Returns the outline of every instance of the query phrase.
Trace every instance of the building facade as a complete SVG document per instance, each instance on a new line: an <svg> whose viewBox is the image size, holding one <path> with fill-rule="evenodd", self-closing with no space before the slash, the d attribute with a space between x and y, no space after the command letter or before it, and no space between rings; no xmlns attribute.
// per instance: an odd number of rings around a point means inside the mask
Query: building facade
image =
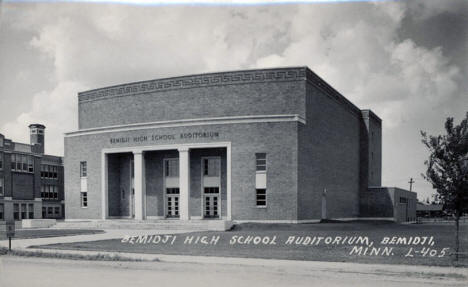
<svg viewBox="0 0 468 287"><path fill-rule="evenodd" d="M63 161L62 157L53 156L44 154L45 136L45 126L40 124L33 124L29 126L30 132L30 144L18 143L4 137L4 135L0 134L0 220L14 220L52 218L64 218L64 184Z"/></svg>
<svg viewBox="0 0 468 287"><path fill-rule="evenodd" d="M362 196L368 192L368 186L381 186L381 121L371 110L360 110L314 73L306 67L238 71L186 76L125 84L83 92L78 95L79 130L65 134L66 219L109 219L113 218L156 219L221 219L238 221L301 222L320 220L326 214L326 218L358 218L363 204Z"/></svg>

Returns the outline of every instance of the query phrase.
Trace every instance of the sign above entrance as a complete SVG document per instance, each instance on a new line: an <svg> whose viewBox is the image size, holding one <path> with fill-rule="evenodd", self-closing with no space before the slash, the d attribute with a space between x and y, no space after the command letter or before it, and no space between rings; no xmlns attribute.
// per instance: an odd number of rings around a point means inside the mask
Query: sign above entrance
<svg viewBox="0 0 468 287"><path fill-rule="evenodd" d="M110 143L114 144L131 143L129 142L138 143L151 142L166 141L170 141L178 139L189 139L212 138L219 138L219 131L197 131L195 132L191 132L176 134L159 134L143 135L131 137L124 137L110 138Z"/></svg>

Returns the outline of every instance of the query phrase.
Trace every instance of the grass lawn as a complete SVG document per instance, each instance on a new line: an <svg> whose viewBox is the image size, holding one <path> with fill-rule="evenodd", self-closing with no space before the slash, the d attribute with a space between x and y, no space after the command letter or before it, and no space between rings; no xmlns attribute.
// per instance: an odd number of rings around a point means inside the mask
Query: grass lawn
<svg viewBox="0 0 468 287"><path fill-rule="evenodd" d="M11 239L23 239L36 238L53 237L60 236L81 235L90 234L103 233L103 230L90 230L68 229L18 229L15 233L15 237ZM0 231L0 240L5 240L7 239L5 231Z"/></svg>
<svg viewBox="0 0 468 287"><path fill-rule="evenodd" d="M149 242L143 243L136 238L126 238L125 243L120 239L72 243L68 243L40 246L41 248L128 252L160 254L238 257L265 258L322 261L373 263L408 264L446 266L452 265L452 258L449 254L453 252L454 240L454 225L420 224L404 225L387 222L336 222L334 223L306 224L291 225L287 224L242 224L227 232L196 232L176 235L169 238L165 244L158 240L162 237L147 238ZM412 237L433 236L434 245L411 245L399 244L387 245L381 244L384 237L393 237L395 236L408 239ZM324 239L317 245L313 244L303 245L304 241L300 244L286 244L291 237L304 239L308 236L310 241L313 237L328 237L336 243L325 244ZM359 243L347 244L338 243L337 238L342 240L346 237L351 238L358 236L362 238L367 237L374 245ZM461 252L468 252L468 225L461 225ZM269 244L258 243L254 245L254 239L248 244L238 244L245 241L247 236L256 236L267 241L268 236ZM468 266L468 258L464 256L457 265ZM206 241L217 244L205 244L200 240L196 242L198 236L206 236ZM361 249L355 249L354 254L350 254L354 246ZM275 244L270 244L275 236ZM387 247L387 253L382 252ZM365 247L369 247L366 254ZM444 255L443 248L447 248ZM371 256L372 246L374 252ZM192 237L192 242L187 241ZM243 236L239 242L239 236ZM409 254L414 256L404 256Z"/></svg>

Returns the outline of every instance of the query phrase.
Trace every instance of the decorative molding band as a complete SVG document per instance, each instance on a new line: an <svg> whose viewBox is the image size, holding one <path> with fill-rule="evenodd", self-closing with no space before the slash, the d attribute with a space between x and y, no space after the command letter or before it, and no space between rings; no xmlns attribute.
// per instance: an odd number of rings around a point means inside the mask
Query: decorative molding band
<svg viewBox="0 0 468 287"><path fill-rule="evenodd" d="M139 94L144 93L193 88L253 83L274 82L291 81L306 80L306 67L292 67L288 68L283 68L239 71L212 73L175 77L160 79L124 84L87 91L79 93L79 102L81 103L115 97Z"/></svg>
<svg viewBox="0 0 468 287"><path fill-rule="evenodd" d="M165 121L160 121L156 122L119 125L104 127L85 129L73 132L65 133L65 137L71 137L104 133L128 131L157 128L180 127L187 126L210 125L235 124L257 123L286 122L296 121L305 124L306 124L306 120L302 116L295 114L289 115L285 115L271 115L249 116L240 116L218 117L211 118L189 119Z"/></svg>

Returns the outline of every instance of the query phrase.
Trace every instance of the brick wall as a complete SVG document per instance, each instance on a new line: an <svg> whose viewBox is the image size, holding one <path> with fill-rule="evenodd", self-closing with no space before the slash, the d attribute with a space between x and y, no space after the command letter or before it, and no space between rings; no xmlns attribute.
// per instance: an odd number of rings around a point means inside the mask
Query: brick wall
<svg viewBox="0 0 468 287"><path fill-rule="evenodd" d="M306 125L299 125L299 176L298 219L320 219L322 194L325 188L327 192L327 212L329 218L342 218L359 216L359 185L360 177L359 173L360 161L359 155L360 143L360 113L339 102L335 99L308 82L307 87L307 96Z"/></svg>
<svg viewBox="0 0 468 287"><path fill-rule="evenodd" d="M139 142L112 144L109 138L124 137L136 137L141 135L162 134L178 134L201 130L218 131L219 137L212 139L181 139L169 140L159 143L164 144L222 142L230 141L232 150L231 159L232 172L231 176L232 184L231 188L232 198L232 218L242 220L250 219L267 220L284 219L293 220L297 218L296 212L297 196L297 122L282 122L278 123L262 123L223 125L217 125L154 129L65 137L65 166L67 218L101 218L101 150L104 148L151 145L147 142ZM255 155L259 152L267 152L268 166L267 177L268 208L256 208L255 193ZM80 186L79 161L88 161L88 209L81 209L79 205ZM153 178L147 168L147 179L150 195L147 199L147 206L154 204L152 186ZM197 152L192 152L193 158L197 157ZM198 184L194 181L192 185Z"/></svg>
<svg viewBox="0 0 468 287"><path fill-rule="evenodd" d="M105 88L80 94L79 109L79 129L136 123L214 117L289 114L298 114L304 117L305 109L303 99L301 83L305 78L306 69L303 67L266 70L222 73L222 79L217 82L218 76L209 74L194 76L179 77L174 80L157 80ZM176 85L180 81L199 81L189 88L184 88L182 84ZM120 89L125 90L127 87L130 92L117 93ZM161 88L148 88L152 84ZM100 94L104 94L107 96L95 97ZM145 84L147 88L142 88Z"/></svg>

